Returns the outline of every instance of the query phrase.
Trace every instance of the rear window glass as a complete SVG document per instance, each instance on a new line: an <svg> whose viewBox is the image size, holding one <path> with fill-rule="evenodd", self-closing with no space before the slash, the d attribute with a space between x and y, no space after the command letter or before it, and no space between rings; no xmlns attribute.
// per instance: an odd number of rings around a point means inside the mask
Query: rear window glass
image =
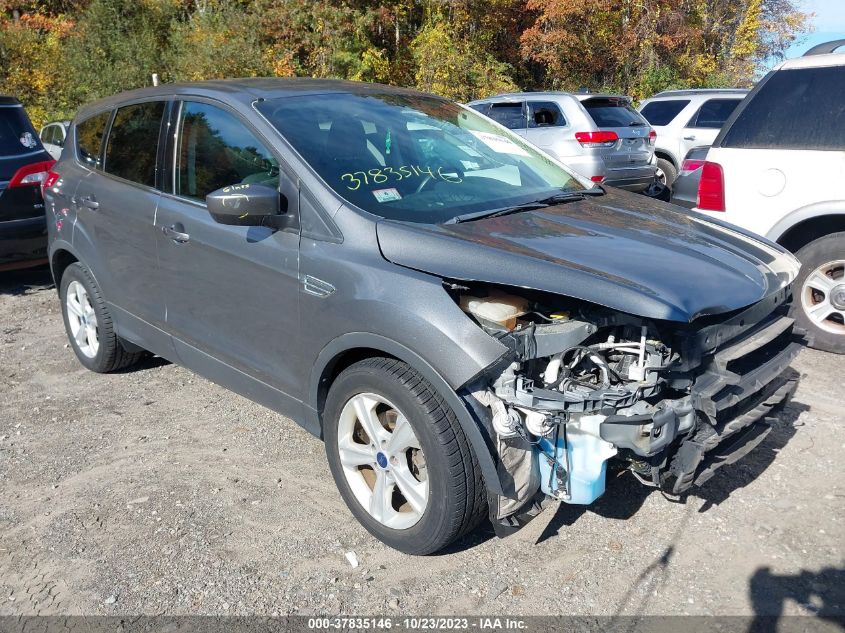
<svg viewBox="0 0 845 633"><path fill-rule="evenodd" d="M0 156L14 156L32 153L41 150L41 143L22 106L15 104L8 105L2 104L0 108Z"/></svg>
<svg viewBox="0 0 845 633"><path fill-rule="evenodd" d="M720 129L742 100L740 99L711 99L704 103L696 114L691 120L688 127L714 129Z"/></svg>
<svg viewBox="0 0 845 633"><path fill-rule="evenodd" d="M553 102L529 102L528 128L535 128L564 126L568 125L558 105Z"/></svg>
<svg viewBox="0 0 845 633"><path fill-rule="evenodd" d="M493 103L487 115L493 120L510 129L521 129L526 127L526 122L522 103Z"/></svg>
<svg viewBox="0 0 845 633"><path fill-rule="evenodd" d="M642 116L627 103L618 101L596 99L592 99L582 103L598 127L604 128L611 127L625 127L645 125L646 123Z"/></svg>
<svg viewBox="0 0 845 633"><path fill-rule="evenodd" d="M845 67L834 67L797 69L776 71L752 98L728 130L720 144L727 148L772 149L845 150L845 101L842 97L845 92Z"/></svg>
<svg viewBox="0 0 845 633"><path fill-rule="evenodd" d="M157 101L126 106L118 109L109 134L105 156L105 171L118 177L151 187L155 187L155 181L158 141L162 117L164 110L164 102Z"/></svg>
<svg viewBox="0 0 845 633"><path fill-rule="evenodd" d="M76 135L77 151L79 159L86 165L92 168L98 168L100 165L100 150L106 126L111 115L111 111L106 111L89 118L76 125Z"/></svg>
<svg viewBox="0 0 845 633"><path fill-rule="evenodd" d="M641 112L642 116L652 125L659 126L664 126L670 124L675 118L690 102L689 100L663 100L650 102L644 106Z"/></svg>

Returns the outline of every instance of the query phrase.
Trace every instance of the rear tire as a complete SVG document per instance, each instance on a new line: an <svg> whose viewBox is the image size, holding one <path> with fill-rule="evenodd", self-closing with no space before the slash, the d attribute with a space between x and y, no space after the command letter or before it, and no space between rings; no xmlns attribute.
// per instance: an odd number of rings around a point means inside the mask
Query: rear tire
<svg viewBox="0 0 845 633"><path fill-rule="evenodd" d="M803 265L794 285L794 294L791 313L799 327L806 329L813 340L811 347L821 350L845 355L845 232L831 234L812 241L797 251L796 255Z"/></svg>
<svg viewBox="0 0 845 633"><path fill-rule="evenodd" d="M343 499L357 520L375 537L391 547L408 554L424 555L438 551L476 526L486 514L486 497L478 463L454 413L428 381L406 364L393 358L371 358L356 363L342 372L331 386L324 411L324 435L330 469Z"/></svg>
<svg viewBox="0 0 845 633"><path fill-rule="evenodd" d="M668 187L671 187L677 178L678 172L673 163L667 159L658 156L657 161L657 167L658 169L657 176L660 181Z"/></svg>
<svg viewBox="0 0 845 633"><path fill-rule="evenodd" d="M125 368L139 361L147 352L129 352L122 344L114 329L113 321L101 291L89 270L77 262L68 266L62 275L60 289L60 296L64 323L70 344L80 362L89 370L99 373L106 373Z"/></svg>

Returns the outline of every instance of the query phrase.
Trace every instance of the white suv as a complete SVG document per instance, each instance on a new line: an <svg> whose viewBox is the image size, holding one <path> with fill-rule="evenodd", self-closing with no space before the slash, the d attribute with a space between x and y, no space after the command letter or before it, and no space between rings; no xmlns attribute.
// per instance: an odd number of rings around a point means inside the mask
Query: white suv
<svg viewBox="0 0 845 633"><path fill-rule="evenodd" d="M651 125L657 134L655 151L658 167L657 177L670 187L677 177L683 160L689 151L695 147L711 145L725 122L748 93L747 89L695 89L664 91L642 102L638 110Z"/></svg>
<svg viewBox="0 0 845 633"><path fill-rule="evenodd" d="M726 123L707 155L700 178L697 209L769 238L794 252L803 264L794 286L793 315L799 325L807 329L817 348L845 354L845 97L845 53L832 52L845 45L845 39L813 48L803 57L786 61L764 77Z"/></svg>

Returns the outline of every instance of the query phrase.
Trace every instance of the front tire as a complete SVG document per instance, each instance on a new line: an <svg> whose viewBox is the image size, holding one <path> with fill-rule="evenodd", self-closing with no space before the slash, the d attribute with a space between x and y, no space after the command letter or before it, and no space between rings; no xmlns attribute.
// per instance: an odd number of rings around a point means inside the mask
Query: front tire
<svg viewBox="0 0 845 633"><path fill-rule="evenodd" d="M105 373L125 368L135 363L143 356L145 352L130 352L126 350L115 333L113 322L102 292L88 269L77 262L67 267L62 276L60 287L60 296L63 318L70 344L80 362L89 370L99 373Z"/></svg>
<svg viewBox="0 0 845 633"><path fill-rule="evenodd" d="M799 326L807 330L813 339L812 347L825 351L845 354L845 232L831 234L812 241L797 251L796 255L803 265L795 282L792 309L792 315Z"/></svg>
<svg viewBox="0 0 845 633"><path fill-rule="evenodd" d="M330 469L343 499L357 520L374 536L389 546L405 553L421 555L436 552L477 525L486 512L486 500L478 463L454 413L428 381L405 363L392 358L370 358L352 365L340 374L329 391L324 412L324 434Z"/></svg>

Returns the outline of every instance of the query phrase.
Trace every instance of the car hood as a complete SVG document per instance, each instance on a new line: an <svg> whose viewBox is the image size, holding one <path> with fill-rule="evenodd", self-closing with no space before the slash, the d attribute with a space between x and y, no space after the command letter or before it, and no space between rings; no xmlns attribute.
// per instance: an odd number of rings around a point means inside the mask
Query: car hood
<svg viewBox="0 0 845 633"><path fill-rule="evenodd" d="M498 217L447 225L433 225L381 220L376 227L382 255L392 263L455 280L484 282L544 291L576 298L646 318L687 322L701 316L729 312L752 304L792 283L800 266L795 258L777 245L725 223L641 196L610 190L606 195Z"/></svg>

